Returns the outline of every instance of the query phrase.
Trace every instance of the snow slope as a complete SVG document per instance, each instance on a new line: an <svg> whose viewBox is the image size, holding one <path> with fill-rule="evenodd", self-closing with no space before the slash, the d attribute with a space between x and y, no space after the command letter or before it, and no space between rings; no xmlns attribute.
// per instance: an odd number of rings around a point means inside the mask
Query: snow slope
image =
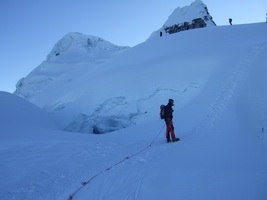
<svg viewBox="0 0 267 200"><path fill-rule="evenodd" d="M67 199L71 196L78 200L92 199L111 200L125 199L145 200L150 199L159 200L163 199L208 200L265 200L267 196L267 136L266 132L267 116L266 63L267 45L267 28L265 23L234 26L214 27L183 32L162 38L154 39L133 48L109 61L109 65L101 65L89 79L87 74L70 87L64 99L69 100L73 93L80 92L81 96L64 113L71 113L80 106L86 112L88 102L98 102L100 111L104 113L114 109L124 114L131 108L124 108L137 102L140 113L144 113L145 120L140 124L106 134L92 134L72 133L59 131L39 109L12 94L0 93L1 107L1 122L6 119L0 130L0 199L9 200L13 199L28 200ZM175 101L174 123L176 135L181 138L180 142L167 144L164 137L164 122L158 119L158 106L172 97ZM63 91L50 88L50 92L46 91L35 101L43 104ZM100 93L87 87L84 94L76 87L85 80L90 85L98 79L98 86L104 91ZM111 106L120 101L120 108ZM108 99L108 103L102 104ZM40 102L41 97L45 100ZM64 102L60 96L60 101Z"/></svg>
<svg viewBox="0 0 267 200"><path fill-rule="evenodd" d="M11 94L4 92L0 91L0 97L1 101L0 106L1 113L0 118L1 123L0 126L1 134L9 138L9 134L18 130L24 131L36 129L36 130L43 129L56 129L57 125L53 122L53 118L50 115L31 103L26 100Z"/></svg>

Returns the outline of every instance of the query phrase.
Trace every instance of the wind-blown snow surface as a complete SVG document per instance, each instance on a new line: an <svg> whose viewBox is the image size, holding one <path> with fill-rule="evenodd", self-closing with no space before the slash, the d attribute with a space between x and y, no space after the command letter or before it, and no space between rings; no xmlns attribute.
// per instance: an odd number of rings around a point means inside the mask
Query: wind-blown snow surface
<svg viewBox="0 0 267 200"><path fill-rule="evenodd" d="M46 122L37 129L25 121L25 127L15 127L22 117L5 120L0 129L0 193L1 199L8 200L15 199L26 200L66 199L91 178L97 175L93 180L72 196L78 200L94 199L109 200L128 199L143 200L152 199L159 200L163 199L174 200L180 199L191 200L199 199L208 200L267 200L267 148L266 144L267 104L266 74L267 52L267 27L265 23L218 27L192 30L148 41L133 48L109 62L110 68L105 65L94 70L103 76L91 77L86 84L90 85L98 80L99 88L103 84L114 82L117 90L106 84L99 98L93 98L101 93L88 89L83 92L90 94L77 100L84 106L97 100L101 103L108 98L126 96L128 103L138 101L140 112L149 111L144 117L148 122L106 134L99 135L61 132L46 120L39 119ZM36 124L40 115L38 109L15 96L0 92L1 108L1 122L7 116L16 116L19 112L23 117L31 116L32 124ZM174 98L175 102L174 122L176 135L181 138L181 142L166 144L164 136L164 122L158 119L159 104L167 102L168 98ZM42 95L44 99L54 98L53 93L47 91ZM21 108L21 112L12 108ZM73 89L70 93L77 91Z"/></svg>

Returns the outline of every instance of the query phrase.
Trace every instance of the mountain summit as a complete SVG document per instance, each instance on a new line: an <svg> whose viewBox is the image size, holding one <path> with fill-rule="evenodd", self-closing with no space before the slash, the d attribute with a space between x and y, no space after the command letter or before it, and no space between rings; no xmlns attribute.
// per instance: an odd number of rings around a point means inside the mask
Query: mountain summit
<svg viewBox="0 0 267 200"><path fill-rule="evenodd" d="M16 89L15 94L23 97L33 102L32 98L42 92L50 86L57 84L61 80L64 75L77 72L75 68L73 68L76 64L85 70L89 70L96 66L105 62L115 56L125 51L131 47L123 46L118 46L111 43L99 37L82 34L82 33L73 32L67 34L61 39L57 42L49 54L48 53L47 59L36 68L26 77L19 80L16 85ZM68 78L69 82L73 78Z"/></svg>
<svg viewBox="0 0 267 200"><path fill-rule="evenodd" d="M159 37L162 33L162 35L166 35L182 31L196 28L200 28L210 26L216 26L215 22L213 20L211 15L209 14L207 6L200 0L195 0L191 5L180 8L180 7L176 8L161 28L151 34L150 38Z"/></svg>
<svg viewBox="0 0 267 200"><path fill-rule="evenodd" d="M99 37L82 34L82 33L73 32L69 33L57 42L47 57L47 61L56 62L79 62L103 60L110 58L129 47L124 47L115 45Z"/></svg>

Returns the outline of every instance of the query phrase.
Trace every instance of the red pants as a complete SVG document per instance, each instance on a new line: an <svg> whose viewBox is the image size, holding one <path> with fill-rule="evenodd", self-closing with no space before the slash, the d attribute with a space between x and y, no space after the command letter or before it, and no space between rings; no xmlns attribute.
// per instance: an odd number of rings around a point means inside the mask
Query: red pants
<svg viewBox="0 0 267 200"><path fill-rule="evenodd" d="M166 125L166 138L170 138L170 132L171 134L172 139L173 138L177 138L175 136L173 123L171 119L167 119L166 121L165 119Z"/></svg>

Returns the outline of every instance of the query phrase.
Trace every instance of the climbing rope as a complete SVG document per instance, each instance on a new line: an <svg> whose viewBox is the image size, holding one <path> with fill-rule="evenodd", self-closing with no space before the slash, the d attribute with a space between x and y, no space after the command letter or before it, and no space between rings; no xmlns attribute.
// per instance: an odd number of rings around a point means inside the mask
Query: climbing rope
<svg viewBox="0 0 267 200"><path fill-rule="evenodd" d="M74 196L84 187L87 185L94 179L103 173L110 170L114 167L122 163L127 160L128 160L137 155L140 154L146 150L150 147L151 147L154 142L156 141L163 129L165 125L164 125L156 136L152 141L152 142L145 147L139 151L131 155L126 157L120 161L101 171L96 174L86 181L82 182L80 187L70 195L69 196L67 200L73 200Z"/></svg>

